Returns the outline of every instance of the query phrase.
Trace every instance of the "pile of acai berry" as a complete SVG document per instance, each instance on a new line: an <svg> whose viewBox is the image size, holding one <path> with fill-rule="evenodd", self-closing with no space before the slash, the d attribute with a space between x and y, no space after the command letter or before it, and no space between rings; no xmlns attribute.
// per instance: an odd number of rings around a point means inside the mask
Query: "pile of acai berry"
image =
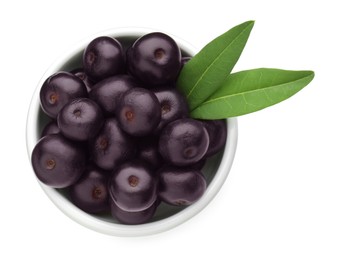
<svg viewBox="0 0 346 260"><path fill-rule="evenodd" d="M122 224L140 224L150 222L160 202L178 206L188 206L200 199L207 188L206 180L201 170L206 160L223 149L226 139L226 124L224 120L198 120L189 117L189 106L185 98L174 86L183 65L189 61L189 57L182 57L181 50L175 41L166 34L155 32L139 37L126 51L117 39L106 36L96 38L87 45L83 52L82 67L71 71L59 71L46 79L40 90L40 99L42 111L52 119L44 128L41 136L32 153L32 165L39 180L50 187L66 189L69 197L74 204L85 212L95 214L108 212Z"/></svg>

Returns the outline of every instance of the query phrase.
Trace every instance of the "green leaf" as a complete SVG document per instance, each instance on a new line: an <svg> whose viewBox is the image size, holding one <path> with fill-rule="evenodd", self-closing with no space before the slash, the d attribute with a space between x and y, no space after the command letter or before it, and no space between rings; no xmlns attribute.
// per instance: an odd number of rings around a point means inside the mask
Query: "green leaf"
<svg viewBox="0 0 346 260"><path fill-rule="evenodd" d="M292 71L276 69L260 68L261 69L248 70L230 74L217 91L204 102L191 112L191 117L202 119L220 119L242 115L257 111L280 102L290 97L299 91L311 82L314 77L314 71Z"/></svg>
<svg viewBox="0 0 346 260"><path fill-rule="evenodd" d="M206 100L211 94L215 92L220 85L226 78L232 70L239 58L245 45L254 24L254 21L248 21L233 28L215 39L208 44L185 65L179 75L177 83L177 87L186 97L191 111L194 109L200 104Z"/></svg>

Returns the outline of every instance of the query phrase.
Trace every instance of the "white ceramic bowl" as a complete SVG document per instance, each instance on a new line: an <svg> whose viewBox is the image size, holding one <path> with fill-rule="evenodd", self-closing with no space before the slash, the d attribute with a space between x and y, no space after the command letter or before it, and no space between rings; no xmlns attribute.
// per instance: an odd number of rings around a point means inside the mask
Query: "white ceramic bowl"
<svg viewBox="0 0 346 260"><path fill-rule="evenodd" d="M237 121L235 118L227 119L227 139L224 151L208 160L202 171L207 180L208 186L206 191L202 198L190 206L183 209L173 206L169 206L162 203L158 208L151 222L139 225L128 225L120 224L109 215L92 215L84 212L72 204L64 192L47 186L39 182L43 190L55 205L63 212L72 219L86 227L105 234L120 236L137 236L155 234L172 228L186 221L201 211L216 195L225 181L230 171L236 150L237 140ZM61 70L70 70L81 66L81 57L84 49L90 41L96 37L104 35L112 36L118 39L126 46L140 36L153 31L149 29L135 28L120 28L112 30L105 31L84 40L77 44L50 66L38 84L32 98L28 114L27 123L26 135L28 155L30 160L33 148L39 139L42 128L49 119L44 115L40 109L39 93L44 80L54 73ZM176 41L185 55L193 56L197 51L190 45L184 41L176 37L172 36ZM34 171L32 176L36 178Z"/></svg>

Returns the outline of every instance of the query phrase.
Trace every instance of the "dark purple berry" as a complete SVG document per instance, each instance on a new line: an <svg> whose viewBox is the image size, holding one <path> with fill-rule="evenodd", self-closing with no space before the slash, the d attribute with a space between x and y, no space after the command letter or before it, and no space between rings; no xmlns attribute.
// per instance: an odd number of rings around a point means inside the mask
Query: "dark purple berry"
<svg viewBox="0 0 346 260"><path fill-rule="evenodd" d="M101 128L103 124L103 115L101 110L97 104L93 101L87 98L81 98L79 99L75 99L73 100L62 108L58 115L57 120L58 125L61 130L62 134L70 139L78 141L85 141L93 137L98 133Z"/></svg>
<svg viewBox="0 0 346 260"><path fill-rule="evenodd" d="M181 68L181 53L179 47L173 39L165 34L157 32L153 33L147 34L138 39L132 46L127 53L128 71L134 76L143 82L148 84L148 86L153 85L160 85L175 81Z"/></svg>
<svg viewBox="0 0 346 260"><path fill-rule="evenodd" d="M118 168L110 178L109 187L109 192L112 199L117 206L123 210L131 212L144 210L150 207L155 201L157 197L156 190L157 192L157 181L155 177L146 164L140 163L142 162L129 162L124 164Z"/></svg>
<svg viewBox="0 0 346 260"><path fill-rule="evenodd" d="M56 122L57 121L52 121L48 123L43 129L41 133L41 137L43 137L50 134L57 134L61 132L61 131L58 126Z"/></svg>
<svg viewBox="0 0 346 260"><path fill-rule="evenodd" d="M182 57L181 61L182 65L182 66L189 62L191 59L191 57Z"/></svg>
<svg viewBox="0 0 346 260"><path fill-rule="evenodd" d="M206 181L204 177L200 171L187 168L185 170L184 168L172 167L167 166L163 168L158 171L159 181L159 198L163 201L169 204L174 205L190 205L198 200L204 193L206 189Z"/></svg>
<svg viewBox="0 0 346 260"><path fill-rule="evenodd" d="M208 149L205 155L205 157L209 157L216 154L217 153L222 150L226 142L227 136L227 132L226 121L224 120L204 120L200 122L202 122L208 133L209 137L209 144Z"/></svg>
<svg viewBox="0 0 346 260"><path fill-rule="evenodd" d="M207 131L201 122L190 118L185 118L174 121L170 123L162 130L159 141L159 151L162 157L169 163L177 166L181 166L190 165L198 162L205 154L207 150L209 143L209 139Z"/></svg>
<svg viewBox="0 0 346 260"><path fill-rule="evenodd" d="M71 73L80 78L84 83L86 87L89 93L92 88L94 84L94 83L87 75L82 68L79 68L72 70Z"/></svg>
<svg viewBox="0 0 346 260"><path fill-rule="evenodd" d="M77 144L70 141L59 134L51 134L40 139L33 150L31 159L33 168L36 175L40 181L49 186L56 188L65 188L75 183L81 176L85 170L87 158L85 150Z"/></svg>
<svg viewBox="0 0 346 260"><path fill-rule="evenodd" d="M156 130L158 132L162 130L164 126L173 121L183 118L188 117L189 111L188 105L185 97L174 88L170 88L160 88L153 90L154 93L158 99L161 107L161 120Z"/></svg>
<svg viewBox="0 0 346 260"><path fill-rule="evenodd" d="M76 183L69 189L72 202L78 207L84 211L90 213L98 213L107 211L109 208L108 183L108 175L109 173L102 170L93 166L89 166L83 174L82 178Z"/></svg>
<svg viewBox="0 0 346 260"><path fill-rule="evenodd" d="M137 144L138 149L137 154L137 158L140 160L147 162L151 167L154 170L160 167L163 161L161 155L159 154L158 147L158 138L155 136L146 136L139 140Z"/></svg>
<svg viewBox="0 0 346 260"><path fill-rule="evenodd" d="M148 208L142 211L132 212L125 211L120 208L111 200L110 201L111 209L111 213L113 217L119 221L121 223L130 225L134 225L141 224L149 222L154 215L157 208L160 202L155 202Z"/></svg>
<svg viewBox="0 0 346 260"><path fill-rule="evenodd" d="M138 83L134 79L134 78L128 75L118 75L111 77L107 78L94 85L93 89L89 93L89 97L97 103L101 107L105 114L110 115L114 115L116 110L116 106L118 105L123 94L131 88L138 87Z"/></svg>
<svg viewBox="0 0 346 260"><path fill-rule="evenodd" d="M132 135L137 136L142 136L147 135L153 132L159 124L161 116L160 104L156 96L150 91L146 89L142 88L133 88L126 92L125 92L121 99L117 108L117 117L119 121L121 128L126 132Z"/></svg>
<svg viewBox="0 0 346 260"><path fill-rule="evenodd" d="M87 75L91 77L92 80L98 81L114 75L121 74L124 70L125 63L124 58L123 49L119 41L111 37L106 36L102 36L97 38L90 42L84 51L83 56L83 67Z"/></svg>
<svg viewBox="0 0 346 260"><path fill-rule="evenodd" d="M102 128L95 138L90 141L89 148L90 154L92 159L96 165L103 169L108 170L112 170L120 164L126 160L134 156L135 152L135 147L133 138L124 132L120 127L116 119L114 118L106 119Z"/></svg>
<svg viewBox="0 0 346 260"><path fill-rule="evenodd" d="M56 117L63 106L73 99L83 97L87 97L87 90L85 85L81 79L74 75L68 72L57 72L51 76L44 82L40 91L40 98L41 106L44 112L49 116L53 118L57 118Z"/></svg>

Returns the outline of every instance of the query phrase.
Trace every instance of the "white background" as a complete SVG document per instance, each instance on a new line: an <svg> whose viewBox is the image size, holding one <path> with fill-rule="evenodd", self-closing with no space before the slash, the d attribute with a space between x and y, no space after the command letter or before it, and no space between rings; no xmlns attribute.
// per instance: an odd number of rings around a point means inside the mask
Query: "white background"
<svg viewBox="0 0 346 260"><path fill-rule="evenodd" d="M1 156L0 215L1 259L216 259L346 259L346 129L345 125L346 73L345 8L341 6L343 1L330 0L326 1L255 1L242 0L234 1L138 1L30 1L1 1L0 6L0 70L1 76L0 113L1 123L0 132ZM174 229L157 235L138 238L111 237L91 231L69 219L54 206L41 189L33 175L26 151L25 140L26 116L32 94L41 76L53 61L73 44L90 35L109 28L129 26L150 27L170 32L200 48L215 37L238 24L253 18L256 22L247 45L234 71L259 67L273 67L285 69L313 69L317 75L311 84L289 100L270 108L239 118L239 136L238 147L233 167L223 188L209 206L191 220Z"/></svg>

